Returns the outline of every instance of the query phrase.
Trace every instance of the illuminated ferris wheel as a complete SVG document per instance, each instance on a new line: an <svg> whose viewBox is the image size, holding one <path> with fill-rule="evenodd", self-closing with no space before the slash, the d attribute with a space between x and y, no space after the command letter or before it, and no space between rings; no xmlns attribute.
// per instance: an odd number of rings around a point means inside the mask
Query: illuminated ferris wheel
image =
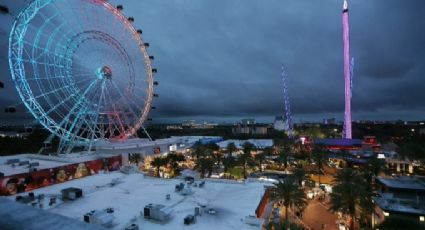
<svg viewBox="0 0 425 230"><path fill-rule="evenodd" d="M134 19L125 17L121 12L122 6L115 7L103 0L35 0L18 15L9 37L9 61L12 77L20 97L23 103L36 120L64 143L82 146L92 145L93 140L106 139L125 139L135 134L143 125L152 106L152 101L154 96L153 89L157 83L153 79L153 74L157 71L151 67L152 56L148 55L146 48L150 44L142 42L141 30L136 30L133 25Z"/></svg>

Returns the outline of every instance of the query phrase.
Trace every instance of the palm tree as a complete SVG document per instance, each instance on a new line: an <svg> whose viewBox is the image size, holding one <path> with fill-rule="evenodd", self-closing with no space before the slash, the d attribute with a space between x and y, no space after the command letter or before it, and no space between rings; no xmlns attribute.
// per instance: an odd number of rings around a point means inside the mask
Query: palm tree
<svg viewBox="0 0 425 230"><path fill-rule="evenodd" d="M313 152L313 158L315 162L319 172L318 171L319 186L321 183L321 175L322 171L327 159L326 160L326 155L325 150L324 152L322 148L315 148L315 150Z"/></svg>
<svg viewBox="0 0 425 230"><path fill-rule="evenodd" d="M303 190L299 187L292 176L289 176L284 179L280 180L276 183L274 183L274 187L271 188L271 193L270 193L272 201L281 201L285 207L285 221L288 222L288 211L289 207L295 207L301 208L305 207L307 203L305 194Z"/></svg>
<svg viewBox="0 0 425 230"><path fill-rule="evenodd" d="M227 148L226 147L228 153L231 155L233 153L237 151L237 149L236 145L232 142L230 143L228 143Z"/></svg>
<svg viewBox="0 0 425 230"><path fill-rule="evenodd" d="M177 168L178 170L179 162L185 161L185 158L183 154L178 154L174 152L172 152L167 155L165 160L166 160L169 165L170 166L174 176L175 175Z"/></svg>
<svg viewBox="0 0 425 230"><path fill-rule="evenodd" d="M354 229L354 224L356 212L356 205L361 205L361 200L367 197L366 190L366 183L365 181L358 172L350 168L345 168L337 173L333 182L334 183L333 190L331 194L331 210L335 212L340 212L344 214L349 215L351 219L350 225L350 229Z"/></svg>
<svg viewBox="0 0 425 230"><path fill-rule="evenodd" d="M371 218L375 213L375 205L372 199L373 192L373 188L375 181L376 176L377 176L385 165L384 160L375 158L371 158L366 166L365 170L361 173L366 183L365 189L365 193L364 197L360 201L361 213L361 218L362 222L366 224L367 227L371 226Z"/></svg>
<svg viewBox="0 0 425 230"><path fill-rule="evenodd" d="M306 173L304 169L302 168L298 168L293 171L293 176L294 178L297 182L300 187L302 184L302 182L306 176Z"/></svg>
<svg viewBox="0 0 425 230"><path fill-rule="evenodd" d="M160 176L160 167L161 167L167 164L168 161L165 158L161 157L156 157L150 162L151 166L156 168L156 174L159 178Z"/></svg>
<svg viewBox="0 0 425 230"><path fill-rule="evenodd" d="M236 166L236 162L235 159L232 154L238 150L236 146L233 142L229 142L226 148L228 153L227 157L225 157L222 159L224 167L224 171L226 172L231 171L232 168Z"/></svg>
<svg viewBox="0 0 425 230"><path fill-rule="evenodd" d="M290 151L290 149L289 145L285 145L281 150L279 153L279 158L278 158L280 163L284 165L284 169L286 170L288 165L288 159Z"/></svg>
<svg viewBox="0 0 425 230"><path fill-rule="evenodd" d="M222 161L224 167L224 171L225 173L229 172L235 167L237 162L236 162L235 158L231 155L227 155L229 156L223 158Z"/></svg>
<svg viewBox="0 0 425 230"><path fill-rule="evenodd" d="M129 160L131 163L135 163L137 166L138 164L141 159L141 155L137 153L134 153L129 155Z"/></svg>
<svg viewBox="0 0 425 230"><path fill-rule="evenodd" d="M273 147L265 147L263 151L266 156L272 156L273 155L275 151Z"/></svg>
<svg viewBox="0 0 425 230"><path fill-rule="evenodd" d="M261 173L262 171L262 165L266 157L266 153L262 152L263 153L258 153L255 155L255 159L258 163L259 165L259 169Z"/></svg>
<svg viewBox="0 0 425 230"><path fill-rule="evenodd" d="M206 149L207 149L205 145L204 145L199 141L195 143L193 147L194 151L193 152L193 157L199 158L200 157L205 155Z"/></svg>
<svg viewBox="0 0 425 230"><path fill-rule="evenodd" d="M385 166L385 161L381 159L375 158L370 158L372 159L368 160L368 163L366 168L368 173L371 175L371 184L374 183L375 178L376 178Z"/></svg>
<svg viewBox="0 0 425 230"><path fill-rule="evenodd" d="M244 179L246 179L247 178L246 173L247 164L250 163L251 159L252 160L251 150L252 152L255 148L255 146L251 143L246 141L243 146L243 154L242 154L239 156L240 162L241 163L243 167L243 171Z"/></svg>
<svg viewBox="0 0 425 230"><path fill-rule="evenodd" d="M207 157L203 158L198 158L196 161L195 169L198 169L200 172L201 179L205 177L205 174L208 170L208 175L210 176L212 172L212 168L214 164L213 160L210 158L205 158Z"/></svg>
<svg viewBox="0 0 425 230"><path fill-rule="evenodd" d="M220 147L215 143L209 143L206 145L206 149L207 148L213 151L219 151L220 149Z"/></svg>

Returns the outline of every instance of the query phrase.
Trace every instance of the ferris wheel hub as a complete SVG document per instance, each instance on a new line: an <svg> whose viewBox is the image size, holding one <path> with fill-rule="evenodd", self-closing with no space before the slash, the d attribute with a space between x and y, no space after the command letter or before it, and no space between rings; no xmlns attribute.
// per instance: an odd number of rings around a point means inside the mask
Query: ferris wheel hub
<svg viewBox="0 0 425 230"><path fill-rule="evenodd" d="M106 79L111 80L112 76L112 70L111 68L107 66L103 66L103 67L98 68L96 72L96 76L100 79Z"/></svg>

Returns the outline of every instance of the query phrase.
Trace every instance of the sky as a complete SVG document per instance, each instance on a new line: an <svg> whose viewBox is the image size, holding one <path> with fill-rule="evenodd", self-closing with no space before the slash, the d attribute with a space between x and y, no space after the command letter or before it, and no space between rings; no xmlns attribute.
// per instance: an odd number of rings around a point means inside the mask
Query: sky
<svg viewBox="0 0 425 230"><path fill-rule="evenodd" d="M135 17L134 26L143 30L143 39L150 43L149 54L155 56L153 64L158 70L156 77L159 83L156 92L160 97L153 102L157 108L150 116L156 122L176 122L187 119L194 119L199 121L232 122L244 118L255 118L259 121L272 122L275 116L284 114L284 107L281 76L281 64L287 69L287 83L294 121L319 121L325 118L343 119L344 107L344 89L342 47L342 27L341 22L342 0L126 0L110 0L112 4L122 4L126 15ZM425 112L425 75L425 13L425 0L351 0L350 4L350 16L351 54L355 59L352 106L353 120L423 120ZM12 15L0 15L0 77L7 87L0 91L0 106L4 107L19 101L17 93L11 80L7 59L8 51L8 36L14 17L25 4L23 0L0 0L0 4L9 5ZM0 118L5 119L11 116L1 113ZM19 112L17 116L29 116ZM26 110L20 105L20 111Z"/></svg>

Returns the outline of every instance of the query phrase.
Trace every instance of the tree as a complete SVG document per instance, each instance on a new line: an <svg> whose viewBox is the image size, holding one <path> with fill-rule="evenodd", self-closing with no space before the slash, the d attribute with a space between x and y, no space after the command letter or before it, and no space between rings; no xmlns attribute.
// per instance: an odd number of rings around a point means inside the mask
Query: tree
<svg viewBox="0 0 425 230"><path fill-rule="evenodd" d="M366 184L365 189L365 195L360 201L361 212L360 214L362 222L366 224L367 228L371 226L371 217L375 212L375 205L372 199L373 189L372 189L375 182L375 178L381 171L385 164L384 160L375 158L369 159L364 171L363 170L362 175Z"/></svg>
<svg viewBox="0 0 425 230"><path fill-rule="evenodd" d="M273 147L266 147L266 149L265 147L263 151L265 155L266 156L272 156L273 155L275 151Z"/></svg>
<svg viewBox="0 0 425 230"><path fill-rule="evenodd" d="M193 145L194 150L192 154L194 157L198 158L207 156L211 156L214 151L218 151L219 150L219 146L217 144L213 143L212 143L205 145L198 141Z"/></svg>
<svg viewBox="0 0 425 230"><path fill-rule="evenodd" d="M141 155L138 153L134 153L129 155L129 160L131 163L135 163L137 166L138 164L141 159Z"/></svg>
<svg viewBox="0 0 425 230"><path fill-rule="evenodd" d="M321 175L324 165L325 164L327 159L326 154L326 153L323 149L323 148L319 146L320 147L315 148L313 152L313 158L315 162L319 172L318 171L319 186L321 183Z"/></svg>
<svg viewBox="0 0 425 230"><path fill-rule="evenodd" d="M235 167L237 162L236 162L235 158L231 155L227 155L229 156L223 158L222 160L224 168L224 171L225 173L230 171Z"/></svg>
<svg viewBox="0 0 425 230"><path fill-rule="evenodd" d="M230 143L228 143L227 148L226 148L229 155L233 155L231 154L237 151L237 149L236 145L232 142Z"/></svg>
<svg viewBox="0 0 425 230"><path fill-rule="evenodd" d="M207 148L213 151L219 151L220 149L220 147L215 143L209 143L206 145L206 149Z"/></svg>
<svg viewBox="0 0 425 230"><path fill-rule="evenodd" d="M284 220L280 220L279 222L270 221L265 227L266 230L301 230L305 229L303 227L294 223L291 223Z"/></svg>
<svg viewBox="0 0 425 230"><path fill-rule="evenodd" d="M424 159L425 159L425 144L424 144L420 142L415 142L411 141L403 144L399 147L398 152L400 155L400 156L408 158L413 160Z"/></svg>
<svg viewBox="0 0 425 230"><path fill-rule="evenodd" d="M354 224L356 212L356 205L361 205L362 199L367 198L366 186L367 186L365 181L358 172L350 168L345 168L337 173L333 182L334 184L332 193L330 194L331 198L331 210L335 212L340 212L347 215L351 217L350 225L350 229L354 229Z"/></svg>
<svg viewBox="0 0 425 230"><path fill-rule="evenodd" d="M169 165L170 166L173 173L175 175L179 165L179 162L181 162L185 161L185 159L184 155L175 153L176 152L170 152L166 157L166 161Z"/></svg>
<svg viewBox="0 0 425 230"><path fill-rule="evenodd" d="M305 179L306 175L306 173L304 169L302 168L298 168L293 171L293 176L294 178L300 187L302 185L302 181Z"/></svg>
<svg viewBox="0 0 425 230"><path fill-rule="evenodd" d="M258 153L255 155L255 159L258 163L259 165L259 169L261 173L262 171L262 165L266 157L266 155L263 151L262 153Z"/></svg>
<svg viewBox="0 0 425 230"><path fill-rule="evenodd" d="M305 207L307 203L305 194L303 190L298 186L293 177L289 176L284 179L280 180L276 183L274 185L271 189L271 199L274 201L281 201L285 207L285 221L288 222L288 211L289 207L295 207L301 208Z"/></svg>
<svg viewBox="0 0 425 230"><path fill-rule="evenodd" d="M205 174L208 170L208 175L210 176L212 172L212 168L214 163L212 159L210 158L198 158L196 161L195 169L199 170L201 175L200 174L201 178L204 178L205 176Z"/></svg>
<svg viewBox="0 0 425 230"><path fill-rule="evenodd" d="M288 145L286 145L282 148L281 149L279 153L279 158L278 158L280 163L284 165L284 169L286 170L288 165L288 159L290 152L290 146Z"/></svg>
<svg viewBox="0 0 425 230"><path fill-rule="evenodd" d="M250 163L251 159L252 160L251 150L252 152L255 148L255 146L251 143L247 141L246 141L243 146L243 154L240 155L239 158L241 165L242 163L244 179L246 179L247 178L246 173L247 164Z"/></svg>
<svg viewBox="0 0 425 230"><path fill-rule="evenodd" d="M385 166L385 161L382 159L374 158L372 158L368 160L368 163L366 167L366 174L367 180L372 187L373 182L374 184L375 179L383 169Z"/></svg>
<svg viewBox="0 0 425 230"><path fill-rule="evenodd" d="M156 168L156 174L159 178L160 176L160 167L161 167L167 164L167 159L166 159L162 157L156 157L150 162L151 166Z"/></svg>
<svg viewBox="0 0 425 230"><path fill-rule="evenodd" d="M224 167L224 171L225 173L229 171L231 171L231 169L235 167L237 162L236 161L234 157L233 158L233 153L237 151L238 150L236 146L233 142L229 142L231 143L228 143L226 148L227 152L227 156L222 158L222 162Z"/></svg>

